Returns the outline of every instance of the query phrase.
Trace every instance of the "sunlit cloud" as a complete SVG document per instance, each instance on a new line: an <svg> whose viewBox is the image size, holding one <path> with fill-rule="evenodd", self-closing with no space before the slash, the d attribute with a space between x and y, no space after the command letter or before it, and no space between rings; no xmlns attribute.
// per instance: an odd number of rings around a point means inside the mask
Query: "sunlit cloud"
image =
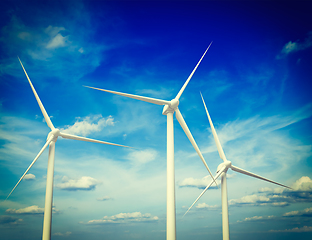
<svg viewBox="0 0 312 240"><path fill-rule="evenodd" d="M67 177L63 177L62 182L63 183L56 184L56 187L63 190L71 191L75 191L82 190L87 191L94 190L97 185L101 183L101 182L91 177L85 176L84 176L79 179L68 179Z"/></svg>
<svg viewBox="0 0 312 240"><path fill-rule="evenodd" d="M293 189L297 190L298 191L308 191L312 192L312 181L308 176L304 176L302 177L296 181L293 185Z"/></svg>
<svg viewBox="0 0 312 240"><path fill-rule="evenodd" d="M135 212L131 213L121 213L108 217L109 216L105 216L101 219L97 220L91 220L86 223L87 224L112 224L129 223L148 222L157 222L159 218L157 216L153 216L149 213L143 214L139 212Z"/></svg>
<svg viewBox="0 0 312 240"><path fill-rule="evenodd" d="M5 212L9 214L24 215L39 215L44 213L44 208L41 208L36 205L35 205L27 207L18 209L7 209ZM52 211L54 213L58 213L60 212L57 208L56 210L53 206Z"/></svg>
<svg viewBox="0 0 312 240"><path fill-rule="evenodd" d="M81 118L82 117L77 117L77 119L74 125L66 125L65 128L61 129L62 132L70 134L86 136L94 132L98 132L102 131L104 127L109 126L114 126L114 119L112 116L104 117L100 114L99 115L89 116Z"/></svg>
<svg viewBox="0 0 312 240"><path fill-rule="evenodd" d="M275 219L277 218L273 215L269 216L259 216L247 217L244 219L240 221L239 219L237 222L248 222L253 221L251 222L258 221L263 221Z"/></svg>
<svg viewBox="0 0 312 240"><path fill-rule="evenodd" d="M248 195L243 197L239 199L233 199L229 200L229 205L266 205L266 204L271 202L270 198L269 198L265 196L259 196L255 194L251 195Z"/></svg>
<svg viewBox="0 0 312 240"><path fill-rule="evenodd" d="M199 203L196 207L196 208L201 209L208 209L213 210L220 209L220 206L216 205L209 205L205 203Z"/></svg>
<svg viewBox="0 0 312 240"><path fill-rule="evenodd" d="M34 174L26 174L23 179L24 180L35 180L36 178Z"/></svg>

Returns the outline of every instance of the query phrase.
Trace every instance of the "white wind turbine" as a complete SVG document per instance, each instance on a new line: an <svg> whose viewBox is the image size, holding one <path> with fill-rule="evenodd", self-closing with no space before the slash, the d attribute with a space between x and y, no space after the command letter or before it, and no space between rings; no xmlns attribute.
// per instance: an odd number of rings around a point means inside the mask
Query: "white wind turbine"
<svg viewBox="0 0 312 240"><path fill-rule="evenodd" d="M207 190L217 178L221 175L221 195L222 217L222 224L223 240L229 240L229 227L228 208L227 187L226 178L226 174L228 169L230 168L234 171L250 176L256 178L276 184L280 186L285 187L291 189L291 188L287 186L273 181L265 178L232 165L231 161L227 160L224 153L218 137L207 109L205 102L203 98L202 93L201 96L207 115L215 142L216 143L220 158L224 161L220 164L217 169L217 173L213 180L209 184L203 191L186 212L183 216L185 216L187 213L194 205Z"/></svg>
<svg viewBox="0 0 312 240"><path fill-rule="evenodd" d="M97 88L85 86L86 87L115 94L139 100L159 105L164 105L162 114L167 116L167 228L167 240L176 240L176 227L175 204L175 188L174 165L174 142L173 119L173 113L176 112L176 117L182 128L201 159L213 179L213 176L194 139L185 122L183 117L178 108L179 103L179 99L203 58L210 47L212 43L210 44L193 70L188 78L178 93L175 98L170 101L163 100L152 98L135 95L113 91Z"/></svg>
<svg viewBox="0 0 312 240"><path fill-rule="evenodd" d="M51 227L52 211L53 189L54 162L55 152L55 143L58 137L60 136L64 138L77 140L105 144L124 147L128 147L127 146L106 142L92 139L73 135L65 133L60 132L60 130L54 127L40 99L34 87L31 82L25 69L20 59L18 58L27 78L30 85L37 101L47 124L51 131L48 135L46 142L43 147L30 165L14 187L6 199L9 197L27 173L43 152L49 144L49 152L47 172L46 192L45 199L44 216L43 229L42 240L50 240L51 236Z"/></svg>

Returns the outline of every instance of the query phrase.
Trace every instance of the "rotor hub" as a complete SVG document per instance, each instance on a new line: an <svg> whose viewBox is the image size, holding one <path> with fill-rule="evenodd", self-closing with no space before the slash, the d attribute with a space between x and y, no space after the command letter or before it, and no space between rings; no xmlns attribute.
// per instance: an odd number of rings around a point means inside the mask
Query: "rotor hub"
<svg viewBox="0 0 312 240"><path fill-rule="evenodd" d="M47 140L51 137L53 137L53 140L52 141L56 142L57 139L60 134L60 130L56 128L57 129L53 129L48 135Z"/></svg>
<svg viewBox="0 0 312 240"><path fill-rule="evenodd" d="M222 163L218 166L217 171L217 173L223 168L225 167L224 172L227 172L228 169L231 168L231 161L226 161Z"/></svg>
<svg viewBox="0 0 312 240"><path fill-rule="evenodd" d="M161 114L166 115L170 112L172 112L173 113L177 108L179 104L179 100L177 99L172 99L169 104L164 106L163 111L164 112Z"/></svg>

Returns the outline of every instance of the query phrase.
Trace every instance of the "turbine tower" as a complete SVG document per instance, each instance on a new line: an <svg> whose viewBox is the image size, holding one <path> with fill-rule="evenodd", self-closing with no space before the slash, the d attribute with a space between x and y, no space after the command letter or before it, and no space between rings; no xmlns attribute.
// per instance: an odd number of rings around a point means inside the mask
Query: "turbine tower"
<svg viewBox="0 0 312 240"><path fill-rule="evenodd" d="M175 202L175 188L174 165L174 140L173 119L173 115L175 111L176 117L179 123L196 151L207 169L213 180L214 179L212 174L194 139L184 120L184 119L178 108L180 98L187 85L192 77L203 58L210 47L212 43L211 42L195 67L178 93L175 98L170 101L163 100L141 96L124 93L108 90L93 87L85 86L86 87L115 94L139 100L159 105L164 105L162 114L167 116L167 228L166 226L167 231L166 235L168 240L176 240L176 225ZM215 182L216 186L218 184Z"/></svg>
<svg viewBox="0 0 312 240"><path fill-rule="evenodd" d="M127 147L127 146L106 142L92 139L73 135L66 133L61 132L59 129L55 128L42 103L23 65L20 59L18 58L27 78L30 85L37 101L47 124L51 131L48 135L46 142L42 148L33 161L22 176L9 194L6 199L10 196L15 189L27 173L43 152L49 144L49 151L47 173L46 192L45 199L44 216L43 229L42 240L50 240L51 236L51 228L52 212L53 190L54 165L55 147L55 143L60 135L63 138L98 143L112 145L116 146Z"/></svg>
<svg viewBox="0 0 312 240"><path fill-rule="evenodd" d="M201 96L207 115L210 125L215 142L217 146L218 151L220 158L224 161L217 167L217 173L214 178L210 183L203 191L186 212L183 216L185 216L187 213L194 205L207 190L218 177L221 176L221 195L222 217L222 224L223 240L229 240L229 228L228 205L227 191L226 174L229 168L237 172L256 178L276 184L283 187L291 189L291 188L287 186L273 181L242 169L233 165L232 165L231 161L227 160L224 153L218 137L207 109L202 93Z"/></svg>

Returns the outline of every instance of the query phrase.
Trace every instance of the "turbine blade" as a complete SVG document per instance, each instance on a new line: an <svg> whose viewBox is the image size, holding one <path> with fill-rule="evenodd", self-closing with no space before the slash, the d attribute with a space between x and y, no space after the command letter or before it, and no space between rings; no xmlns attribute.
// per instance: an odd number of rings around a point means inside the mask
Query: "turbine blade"
<svg viewBox="0 0 312 240"><path fill-rule="evenodd" d="M276 182L260 176L253 173L249 172L245 170L232 165L231 168L233 170L240 173L256 178L272 183L289 189L293 189L287 186Z"/></svg>
<svg viewBox="0 0 312 240"><path fill-rule="evenodd" d="M73 135L65 133L62 133L61 131L60 136L64 138L69 139L84 141L88 142L99 143L109 145L111 145L123 147L132 148L132 147L127 146L113 143L97 140L92 139L78 136Z"/></svg>
<svg viewBox="0 0 312 240"><path fill-rule="evenodd" d="M179 92L175 98L176 99L178 99L179 100L183 92L190 80L197 69L199 65L204 57L206 53L210 47L212 43L212 41L204 53L195 67L182 87Z"/></svg>
<svg viewBox="0 0 312 240"><path fill-rule="evenodd" d="M52 141L53 137L50 137L42 148L33 161L22 176L19 180L15 186L9 194L6 199L7 200L12 193L24 177L30 169L40 156L49 144Z"/></svg>
<svg viewBox="0 0 312 240"><path fill-rule="evenodd" d="M23 69L26 76L31 87L36 99L41 110L47 124L50 128L51 130L55 129L55 128L52 123L49 116L48 115L38 95L28 75L19 57L18 58L18 59Z"/></svg>
<svg viewBox="0 0 312 240"><path fill-rule="evenodd" d="M202 99L206 112L210 125L213 135L218 151L220 157L225 163L226 159L226 158L220 142L215 129L211 119L208 111L203 97L201 93L200 94Z"/></svg>
<svg viewBox="0 0 312 240"><path fill-rule="evenodd" d="M176 110L176 117L178 121L183 129L186 135L201 159L208 171L210 175L214 181L217 187L217 183L216 183L214 178L205 160L196 143L188 127L185 122L183 117L178 108Z"/></svg>
<svg viewBox="0 0 312 240"><path fill-rule="evenodd" d="M202 196L208 189L212 184L213 182L213 180L212 180L203 191L199 196L189 208L186 212L182 217L184 217L190 210L195 204ZM219 177L226 167L224 167L216 174L217 175L213 178L216 179Z"/></svg>
<svg viewBox="0 0 312 240"><path fill-rule="evenodd" d="M170 104L170 101L163 100L147 97L141 96L130 94L118 92L104 89L97 88L88 86L83 86L85 87L98 90L107 92L123 96L130 98L131 98L147 102L159 105L166 105Z"/></svg>

